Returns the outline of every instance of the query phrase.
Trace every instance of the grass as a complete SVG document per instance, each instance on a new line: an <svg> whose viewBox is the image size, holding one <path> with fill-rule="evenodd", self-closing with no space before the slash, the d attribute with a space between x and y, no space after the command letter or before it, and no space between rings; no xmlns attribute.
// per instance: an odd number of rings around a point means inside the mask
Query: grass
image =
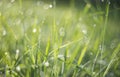
<svg viewBox="0 0 120 77"><path fill-rule="evenodd" d="M116 15L119 15L119 10L111 10L109 2L106 2L106 10L99 7L95 8L92 4L88 3L81 9L75 8L74 0L71 0L70 7L58 7L55 0L50 3L46 3L39 1L34 2L32 1L26 1L20 0L11 2L3 0L0 3L0 77L119 77L120 67L120 57L119 59L120 51L120 41L119 37L120 33L119 24L120 24L119 19Z"/></svg>

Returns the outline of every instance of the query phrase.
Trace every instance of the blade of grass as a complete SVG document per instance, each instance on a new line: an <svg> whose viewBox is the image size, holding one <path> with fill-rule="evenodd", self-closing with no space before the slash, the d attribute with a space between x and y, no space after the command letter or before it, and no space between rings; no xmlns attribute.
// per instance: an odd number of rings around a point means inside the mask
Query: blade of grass
<svg viewBox="0 0 120 77"><path fill-rule="evenodd" d="M82 60L83 60L83 58L85 54L89 44L89 43L88 41L81 52L81 54L78 60L78 63L76 64L80 65Z"/></svg>
<svg viewBox="0 0 120 77"><path fill-rule="evenodd" d="M119 51L120 53L120 43L118 46L114 51L111 57L111 60L106 69L103 75L103 77L105 77L109 70L111 66L114 61L114 59L116 56Z"/></svg>
<svg viewBox="0 0 120 77"><path fill-rule="evenodd" d="M106 31L107 26L108 22L109 9L109 0L107 0L106 7L105 12L106 10L105 15L105 21L102 33L102 49L100 53L100 55L101 57L100 57L102 61L102 53L104 52L104 44ZM102 67L100 63L100 65L100 70ZM101 74L100 75L101 77Z"/></svg>
<svg viewBox="0 0 120 77"><path fill-rule="evenodd" d="M62 45L57 48L52 50L49 54L50 55L55 51L59 49L61 49L71 45L80 41L82 41L83 38L79 38L81 39L75 40L66 44Z"/></svg>

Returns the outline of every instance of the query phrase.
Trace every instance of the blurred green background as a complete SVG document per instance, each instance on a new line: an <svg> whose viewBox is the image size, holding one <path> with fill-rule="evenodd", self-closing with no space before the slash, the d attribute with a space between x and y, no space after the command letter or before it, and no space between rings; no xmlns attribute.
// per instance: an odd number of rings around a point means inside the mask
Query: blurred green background
<svg viewBox="0 0 120 77"><path fill-rule="evenodd" d="M120 53L120 21L119 23L120 17L120 0L0 0L0 77L120 77L120 59L119 57Z"/></svg>

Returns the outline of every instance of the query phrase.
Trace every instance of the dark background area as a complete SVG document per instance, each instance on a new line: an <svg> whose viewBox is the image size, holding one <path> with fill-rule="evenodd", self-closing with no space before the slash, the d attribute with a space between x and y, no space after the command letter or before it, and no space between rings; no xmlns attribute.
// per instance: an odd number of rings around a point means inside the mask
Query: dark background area
<svg viewBox="0 0 120 77"><path fill-rule="evenodd" d="M56 6L71 6L72 2L75 6L76 8L77 6L77 8L85 6L86 3L89 3L92 4L94 7L101 6L103 9L104 7L108 1L110 2L111 8L119 8L120 6L120 0L103 0L104 1L100 0L40 0L46 2L48 2L46 3L56 1ZM37 0L37 1L38 1L39 0Z"/></svg>
<svg viewBox="0 0 120 77"><path fill-rule="evenodd" d="M120 15L120 0L41 0L42 1L46 3L54 3L54 1L56 1L56 7L71 7L71 6L77 9L84 9L86 5L87 4L91 4L92 8L97 9L95 10L101 11L101 10L105 12L106 8L106 6L109 2L110 6L108 7L110 7L109 14L110 19L112 19L114 21L119 21Z"/></svg>

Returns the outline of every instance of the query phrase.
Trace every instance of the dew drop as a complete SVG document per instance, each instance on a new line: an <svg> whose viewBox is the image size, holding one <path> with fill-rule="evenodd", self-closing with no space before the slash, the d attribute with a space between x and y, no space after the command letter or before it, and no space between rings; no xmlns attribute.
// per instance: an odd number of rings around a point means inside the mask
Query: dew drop
<svg viewBox="0 0 120 77"><path fill-rule="evenodd" d="M52 8L54 6L52 4L48 5L49 4L45 4L44 6L44 10L45 8L46 10Z"/></svg>
<svg viewBox="0 0 120 77"><path fill-rule="evenodd" d="M85 24L82 24L82 26L80 26L81 30L83 34L87 34L87 28Z"/></svg>
<svg viewBox="0 0 120 77"><path fill-rule="evenodd" d="M5 51L5 55L8 55L7 51L6 53Z"/></svg>
<svg viewBox="0 0 120 77"><path fill-rule="evenodd" d="M60 37L61 35L62 37L65 36L65 30L62 26L59 30Z"/></svg>
<svg viewBox="0 0 120 77"><path fill-rule="evenodd" d="M20 54L18 53L20 52L18 48L16 51L16 54Z"/></svg>
<svg viewBox="0 0 120 77"><path fill-rule="evenodd" d="M49 7L50 8L54 7L50 4Z"/></svg>
<svg viewBox="0 0 120 77"><path fill-rule="evenodd" d="M5 29L3 32L3 36L5 36L7 33Z"/></svg>
<svg viewBox="0 0 120 77"><path fill-rule="evenodd" d="M45 64L44 65L47 67L49 66L49 62L47 61L43 63Z"/></svg>
<svg viewBox="0 0 120 77"><path fill-rule="evenodd" d="M111 4L109 0L108 4L110 5Z"/></svg>
<svg viewBox="0 0 120 77"><path fill-rule="evenodd" d="M33 33L36 33L37 29L35 27L33 30Z"/></svg>
<svg viewBox="0 0 120 77"><path fill-rule="evenodd" d="M87 30L85 29L82 30L83 34L87 34Z"/></svg>
<svg viewBox="0 0 120 77"><path fill-rule="evenodd" d="M16 69L18 71L22 70L21 69L20 66L17 66Z"/></svg>

